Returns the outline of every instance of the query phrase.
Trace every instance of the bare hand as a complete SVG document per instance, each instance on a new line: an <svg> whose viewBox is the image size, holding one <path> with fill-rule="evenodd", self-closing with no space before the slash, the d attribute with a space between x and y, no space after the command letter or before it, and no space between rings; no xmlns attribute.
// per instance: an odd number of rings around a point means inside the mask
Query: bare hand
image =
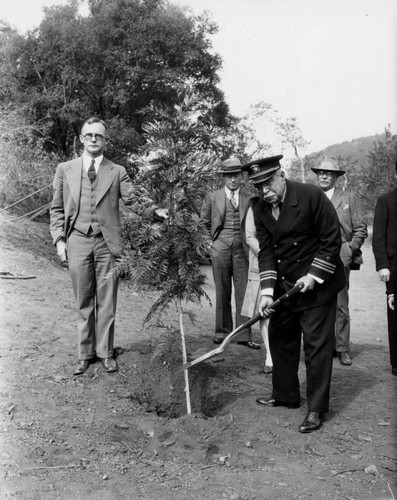
<svg viewBox="0 0 397 500"><path fill-rule="evenodd" d="M56 244L57 253L61 261L63 262L67 261L66 243L65 240L61 239Z"/></svg>
<svg viewBox="0 0 397 500"><path fill-rule="evenodd" d="M274 309L269 309L269 307L272 303L273 302L273 298L271 296L267 295L262 295L261 298L260 304L259 311L263 317L267 318L268 317L274 312Z"/></svg>
<svg viewBox="0 0 397 500"><path fill-rule="evenodd" d="M169 215L168 214L168 209L164 208L156 208L154 212L157 217L164 219L168 219Z"/></svg>
<svg viewBox="0 0 397 500"><path fill-rule="evenodd" d="M388 268L383 268L378 271L379 279L383 282L388 282L390 278L390 269Z"/></svg>
<svg viewBox="0 0 397 500"><path fill-rule="evenodd" d="M304 293L308 291L313 290L315 284L315 280L310 276L306 275L297 280L296 284L301 283L304 285L300 292L300 293Z"/></svg>
<svg viewBox="0 0 397 500"><path fill-rule="evenodd" d="M390 308L390 309L394 310L395 309L394 302L394 294L390 294L388 297L388 304Z"/></svg>

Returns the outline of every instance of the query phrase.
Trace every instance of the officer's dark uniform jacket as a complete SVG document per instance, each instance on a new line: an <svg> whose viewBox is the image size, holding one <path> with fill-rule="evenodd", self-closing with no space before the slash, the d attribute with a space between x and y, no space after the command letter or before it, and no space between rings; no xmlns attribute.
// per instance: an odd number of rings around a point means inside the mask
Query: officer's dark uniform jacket
<svg viewBox="0 0 397 500"><path fill-rule="evenodd" d="M294 285L298 279L307 274L322 279L323 283L316 283L312 291L296 295L290 299L290 305L293 310L304 310L327 303L343 288L345 281L343 265L340 259L341 238L339 221L335 210L331 202L317 186L290 181L286 180L286 193L278 221L273 217L270 204L260 199L254 207L254 217L260 248L258 259L260 275L261 289L274 289L274 299Z"/></svg>

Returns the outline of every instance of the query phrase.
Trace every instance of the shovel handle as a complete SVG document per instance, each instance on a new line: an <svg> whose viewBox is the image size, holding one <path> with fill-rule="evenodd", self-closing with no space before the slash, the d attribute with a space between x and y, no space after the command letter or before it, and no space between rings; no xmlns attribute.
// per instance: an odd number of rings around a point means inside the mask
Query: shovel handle
<svg viewBox="0 0 397 500"><path fill-rule="evenodd" d="M210 359L215 356L221 354L231 342L233 338L238 335L247 328L251 326L258 321L263 317L261 313L258 313L241 325L229 334L217 348L192 361L185 363L182 368L176 373L178 373L206 360ZM276 300L269 305L268 308L269 309L276 307L280 304L285 301L293 295L300 291L304 285L302 282L299 282L287 292L281 296Z"/></svg>

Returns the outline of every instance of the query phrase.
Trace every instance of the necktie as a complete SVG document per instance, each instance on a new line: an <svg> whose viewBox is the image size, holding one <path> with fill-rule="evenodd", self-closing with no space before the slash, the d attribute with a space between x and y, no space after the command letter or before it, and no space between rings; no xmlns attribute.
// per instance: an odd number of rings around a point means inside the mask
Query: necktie
<svg viewBox="0 0 397 500"><path fill-rule="evenodd" d="M282 202L278 202L280 203L274 204L272 206L272 214L275 219L278 220L280 213L280 211L282 207Z"/></svg>
<svg viewBox="0 0 397 500"><path fill-rule="evenodd" d="M234 208L235 209L237 208L238 204L237 205L237 200L236 200L234 191L231 191L230 194L230 201L232 205Z"/></svg>
<svg viewBox="0 0 397 500"><path fill-rule="evenodd" d="M87 173L89 179L91 183L91 185L94 181L96 177L95 165L95 161L96 160L92 159L90 166Z"/></svg>

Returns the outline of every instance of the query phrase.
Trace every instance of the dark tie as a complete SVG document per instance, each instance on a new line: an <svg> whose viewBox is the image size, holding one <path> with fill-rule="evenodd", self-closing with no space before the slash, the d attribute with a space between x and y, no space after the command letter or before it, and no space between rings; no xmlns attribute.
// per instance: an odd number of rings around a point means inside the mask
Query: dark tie
<svg viewBox="0 0 397 500"><path fill-rule="evenodd" d="M89 168L87 174L89 179L92 185L96 177L95 165L95 161L96 160L92 159L91 164Z"/></svg>
<svg viewBox="0 0 397 500"><path fill-rule="evenodd" d="M234 191L231 191L230 196L230 201L231 203L235 210L237 207L237 200L236 200Z"/></svg>

